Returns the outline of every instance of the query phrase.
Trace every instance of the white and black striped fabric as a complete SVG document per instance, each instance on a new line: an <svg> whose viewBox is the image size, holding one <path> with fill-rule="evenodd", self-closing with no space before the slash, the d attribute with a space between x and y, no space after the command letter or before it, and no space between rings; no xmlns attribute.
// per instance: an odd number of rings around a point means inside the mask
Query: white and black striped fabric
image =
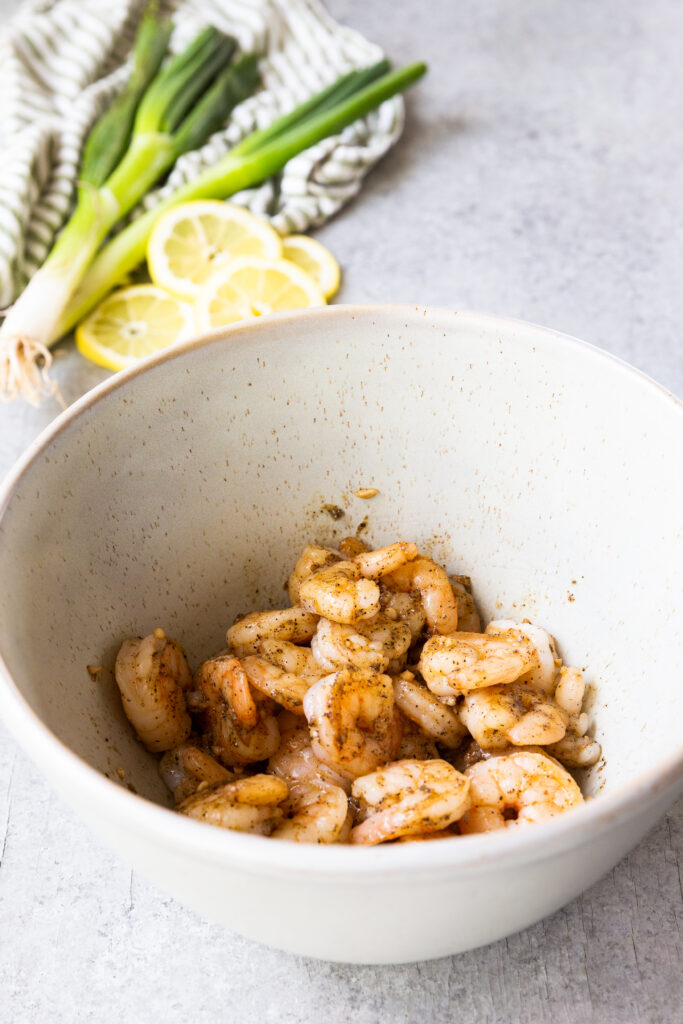
<svg viewBox="0 0 683 1024"><path fill-rule="evenodd" d="M126 62L146 0L29 0L6 28L0 45L0 307L10 305L45 258L72 205L81 147L89 128L124 83L130 70ZM226 128L212 136L202 148L182 156L163 185L144 199L145 209L224 155L245 133L263 127L352 67L365 66L381 58L381 50L357 33L334 22L317 0L161 0L159 10L174 19L171 51L181 51L204 25L211 24L237 38L243 52L262 52L262 90L235 109ZM403 101L397 96L335 138L329 138L290 161L280 177L232 198L268 219L280 233L301 232L326 220L359 191L363 177L399 137L403 126Z"/></svg>

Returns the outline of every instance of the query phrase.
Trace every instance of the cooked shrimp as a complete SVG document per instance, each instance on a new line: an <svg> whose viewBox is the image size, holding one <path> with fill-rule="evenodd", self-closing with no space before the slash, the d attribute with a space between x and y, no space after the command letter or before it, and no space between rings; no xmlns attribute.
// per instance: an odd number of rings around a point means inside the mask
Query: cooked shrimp
<svg viewBox="0 0 683 1024"><path fill-rule="evenodd" d="M290 786L288 798L283 805L285 820L272 831L272 838L311 843L326 844L338 842L346 822L349 811L348 799L344 790L337 786L320 782L303 782Z"/></svg>
<svg viewBox="0 0 683 1024"><path fill-rule="evenodd" d="M419 592L429 628L434 633L445 635L452 634L458 627L458 604L445 569L429 558L420 556L408 562L383 578L384 585L402 592Z"/></svg>
<svg viewBox="0 0 683 1024"><path fill-rule="evenodd" d="M459 823L462 834L488 831L542 821L562 813L584 802L581 791L572 777L557 761L543 753L520 751L480 761L465 771L471 785L472 808Z"/></svg>
<svg viewBox="0 0 683 1024"><path fill-rule="evenodd" d="M352 625L343 625L324 618L320 618L316 633L311 642L311 650L316 661L322 670L329 672L348 666L352 668L382 670L398 670L411 644L412 636L408 624L396 622L379 615L372 619Z"/></svg>
<svg viewBox="0 0 683 1024"><path fill-rule="evenodd" d="M252 612L231 626L227 632L227 641L230 648L239 658L256 653L260 644L265 640L273 639L300 642L308 642L314 634L317 626L317 616L297 605L287 609L256 612Z"/></svg>
<svg viewBox="0 0 683 1024"><path fill-rule="evenodd" d="M330 565L340 560L340 554L332 549L316 545L307 545L303 550L288 579L288 591L291 604L295 605L299 603L299 594L301 583L319 569Z"/></svg>
<svg viewBox="0 0 683 1024"><path fill-rule="evenodd" d="M358 535L340 540L338 549L311 543L303 549L288 580L291 608L251 612L227 630L228 649L202 663L193 682L182 649L159 629L143 640L126 640L117 656L116 675L126 713L147 749L165 753L158 767L181 812L218 825L301 842L368 844L435 839L545 819L583 801L580 792L562 764L578 769L594 765L603 751L589 735L591 721L584 709L585 684L579 668L562 666L552 635L532 623L500 619L483 629L468 576L452 575L403 539L372 550ZM257 762L268 762L267 775L248 776Z"/></svg>
<svg viewBox="0 0 683 1024"><path fill-rule="evenodd" d="M235 776L206 752L192 743L186 743L164 753L159 763L159 772L164 782L174 797L176 804L181 802L196 792L202 784L212 786L233 780Z"/></svg>
<svg viewBox="0 0 683 1024"><path fill-rule="evenodd" d="M569 722L567 732L582 738L586 733L590 725L590 717L585 713L579 713L581 714L569 715Z"/></svg>
<svg viewBox="0 0 683 1024"><path fill-rule="evenodd" d="M406 717L418 725L426 735L450 749L456 749L465 737L466 730L456 712L439 701L423 683L419 683L412 672L404 672L393 682L395 703Z"/></svg>
<svg viewBox="0 0 683 1024"><path fill-rule="evenodd" d="M319 570L303 581L300 587L300 598L302 607L308 611L343 624L353 624L360 620L374 617L379 610L379 587L375 582L364 578L354 561L341 561Z"/></svg>
<svg viewBox="0 0 683 1024"><path fill-rule="evenodd" d="M580 715L583 703L585 690L585 685L582 673L578 668L562 666L559 671L559 676L554 695L555 702L565 709L571 715Z"/></svg>
<svg viewBox="0 0 683 1024"><path fill-rule="evenodd" d="M398 621L406 623L410 629L413 642L420 636L427 621L420 597L416 595L394 591L381 586L380 603L381 614L391 621Z"/></svg>
<svg viewBox="0 0 683 1024"><path fill-rule="evenodd" d="M535 663L519 680L547 694L552 695L554 691L557 666L560 662L558 656L554 638L545 630L528 622L516 622L512 620L493 620L486 628L486 635L508 635L512 637L526 637L534 647L535 655Z"/></svg>
<svg viewBox="0 0 683 1024"><path fill-rule="evenodd" d="M416 723L412 721L401 712L402 718L402 733L401 742L396 754L396 760L408 759L421 761L439 758L439 752L433 739L425 734Z"/></svg>
<svg viewBox="0 0 683 1024"><path fill-rule="evenodd" d="M129 638L123 642L117 656L115 666L115 678L120 691L124 711L139 738L148 750L155 752L166 751L184 742L191 732L191 721L187 709L185 691L191 686L192 678L184 652L178 643L165 635L163 629L158 628L145 638Z"/></svg>
<svg viewBox="0 0 683 1024"><path fill-rule="evenodd" d="M596 764L601 757L602 751L600 744L586 735L580 736L568 731L566 735L559 741L547 747L548 752L565 765L574 768L585 768Z"/></svg>
<svg viewBox="0 0 683 1024"><path fill-rule="evenodd" d="M239 660L227 654L204 662L196 673L195 686L205 702L200 714L202 729L211 752L223 765L230 766L249 764L268 758L278 747L280 736L277 721L272 711L273 704L259 693L253 694L248 686L250 699L256 716L245 725L235 705L232 680L236 671L232 663Z"/></svg>
<svg viewBox="0 0 683 1024"><path fill-rule="evenodd" d="M373 579L377 579L396 570L417 557L419 551L414 543L400 541L385 547L365 552L356 555L353 560L360 570L363 576Z"/></svg>
<svg viewBox="0 0 683 1024"><path fill-rule="evenodd" d="M202 715L204 736L211 752L222 764L230 767L251 764L264 760L271 756L279 745L279 732L276 718L270 711L271 705L270 701L257 701L259 716L256 726L248 729L239 725L230 714L227 705L218 705L207 708Z"/></svg>
<svg viewBox="0 0 683 1024"><path fill-rule="evenodd" d="M600 744L585 735L590 725L589 716L582 709L585 692L585 685L582 673L578 668L563 666L560 670L554 696L554 701L569 713L569 722L566 734L562 739L548 747L548 751L564 764L570 767L590 767L598 761L602 753Z"/></svg>
<svg viewBox="0 0 683 1024"><path fill-rule="evenodd" d="M359 538L352 535L341 540L339 544L339 552L347 559L352 559L359 554L368 550L368 546Z"/></svg>
<svg viewBox="0 0 683 1024"><path fill-rule="evenodd" d="M269 760L267 770L283 778L291 785L301 783L318 782L329 783L350 792L350 782L316 756L311 745L311 738L307 724L298 716L291 716L291 722L286 720L287 712L283 712L279 717L279 723L282 739L279 747Z"/></svg>
<svg viewBox="0 0 683 1024"><path fill-rule="evenodd" d="M457 823L440 831L409 834L398 838L395 842L400 843L419 841L426 841L452 838L459 835L460 833Z"/></svg>
<svg viewBox="0 0 683 1024"><path fill-rule="evenodd" d="M275 776L264 774L259 774L218 786L201 790L181 803L177 810L188 816L210 824L233 830L269 835L283 818L282 803L288 796L288 787L285 781Z"/></svg>
<svg viewBox="0 0 683 1024"><path fill-rule="evenodd" d="M397 761L356 780L352 787L352 794L359 802L361 823L351 830L351 843L372 845L396 839L407 835L441 831L462 817L470 805L469 780L445 761L437 759L425 761L409 760Z"/></svg>
<svg viewBox="0 0 683 1024"><path fill-rule="evenodd" d="M303 699L307 691L315 680L308 677L285 671L265 658L257 655L249 655L241 661L252 687L269 696L285 708L294 714L303 715Z"/></svg>
<svg viewBox="0 0 683 1024"><path fill-rule="evenodd" d="M453 704L460 694L497 684L512 682L536 664L535 648L527 638L518 634L491 635L461 632L450 636L433 636L425 643L419 662L420 671L430 689L446 703Z"/></svg>
<svg viewBox="0 0 683 1024"><path fill-rule="evenodd" d="M370 671L343 669L322 679L308 690L304 698L304 709L310 728L313 750L318 758L328 764L345 777L353 779L368 773L395 756L401 737L401 723L395 712L392 682L389 676Z"/></svg>
<svg viewBox="0 0 683 1024"><path fill-rule="evenodd" d="M487 687L467 694L460 710L460 717L479 746L489 750L501 749L511 744L518 746L536 745L541 746L561 740L565 734L569 719L567 712L552 700L533 688L517 683Z"/></svg>
<svg viewBox="0 0 683 1024"><path fill-rule="evenodd" d="M463 575L450 575L449 579L455 596L458 608L458 630L477 633L481 631L481 620L472 595L470 577Z"/></svg>
<svg viewBox="0 0 683 1024"><path fill-rule="evenodd" d="M308 735L308 729L307 722L302 717L284 709L278 714L278 724L283 744L286 738L291 732L298 731L302 731Z"/></svg>
<svg viewBox="0 0 683 1024"><path fill-rule="evenodd" d="M320 667L314 657L310 648L298 646L288 641L276 640L264 640L258 646L258 653L272 663L287 672L302 676L309 676L316 679L320 676Z"/></svg>
<svg viewBox="0 0 683 1024"><path fill-rule="evenodd" d="M195 684L208 704L224 701L229 705L237 722L247 728L252 728L258 723L258 711L251 692L248 679L239 660L234 655L223 653L203 662L198 671ZM193 694L194 705L198 706L198 702Z"/></svg>

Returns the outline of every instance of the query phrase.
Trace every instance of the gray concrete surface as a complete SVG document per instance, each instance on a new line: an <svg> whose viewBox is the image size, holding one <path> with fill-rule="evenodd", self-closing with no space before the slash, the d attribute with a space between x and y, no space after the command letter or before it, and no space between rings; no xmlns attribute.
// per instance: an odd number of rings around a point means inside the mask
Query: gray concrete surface
<svg viewBox="0 0 683 1024"><path fill-rule="evenodd" d="M683 396L680 199L683 193L682 60L683 10L677 0L529 1L431 0L430 4L387 0L329 0L331 12L384 45L397 62L420 57L431 63L430 75L409 100L408 126L401 144L372 176L359 200L319 233L345 268L341 301L411 301L481 309L551 325L616 352ZM144 882L104 849L63 803L0 726L0 1022L214 1022L298 1024L302 1022L523 1024L671 1024L682 1021L680 852L683 827L681 802L635 851L588 892L546 921L491 947L437 962L392 968L359 968L306 961L260 947L200 919ZM0 472L4 472L57 410L0 406ZM67 348L56 364L63 391L69 401L105 376ZM0 0L0 19L18 4Z"/></svg>

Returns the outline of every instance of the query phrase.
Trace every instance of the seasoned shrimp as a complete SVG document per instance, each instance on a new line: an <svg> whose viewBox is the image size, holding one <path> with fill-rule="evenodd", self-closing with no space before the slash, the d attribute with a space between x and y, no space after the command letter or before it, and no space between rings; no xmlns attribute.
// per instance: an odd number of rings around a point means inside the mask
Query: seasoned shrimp
<svg viewBox="0 0 683 1024"><path fill-rule="evenodd" d="M528 622L516 622L512 620L493 620L486 628L486 635L508 635L512 637L526 637L534 647L535 657L535 664L521 676L519 680L547 694L552 695L554 691L557 666L560 662L558 656L554 638L545 630Z"/></svg>
<svg viewBox="0 0 683 1024"><path fill-rule="evenodd" d="M276 839L323 844L338 842L348 818L349 812L348 798L344 790L337 786L321 782L302 782L290 786L288 798L283 805L285 820L275 828L271 835Z"/></svg>
<svg viewBox="0 0 683 1024"><path fill-rule="evenodd" d="M272 702L249 689L249 694L255 713L253 724L244 724L239 713L239 704L236 712L232 683L235 671L233 663L239 660L227 654L204 662L196 672L195 687L203 699L203 707L200 712L202 731L211 753L225 766L243 765L263 760L271 756L279 746L280 736L277 721L274 715Z"/></svg>
<svg viewBox="0 0 683 1024"><path fill-rule="evenodd" d="M548 746L548 751L564 764L570 767L589 767L598 762L602 752L600 744L586 735L590 722L589 716L581 710L585 692L585 685L582 673L578 668L563 666L560 670L554 696L554 701L569 713L569 721L567 731L564 737L557 742Z"/></svg>
<svg viewBox="0 0 683 1024"><path fill-rule="evenodd" d="M276 640L264 640L259 644L257 653L287 672L302 676L309 676L314 680L320 677L320 667L314 657L310 648L298 646L288 641Z"/></svg>
<svg viewBox="0 0 683 1024"><path fill-rule="evenodd" d="M536 745L541 746L559 741L564 737L569 719L567 712L552 700L533 688L517 683L505 685L497 685L474 691L466 695L459 713L462 721L481 748L491 750L502 749L511 744L518 746Z"/></svg>
<svg viewBox="0 0 683 1024"><path fill-rule="evenodd" d="M282 802L288 797L288 786L284 780L272 775L258 774L212 788L202 789L179 805L177 810L188 816L210 824L233 830L269 835L283 818Z"/></svg>
<svg viewBox="0 0 683 1024"><path fill-rule="evenodd" d="M304 698L304 711L309 724L313 750L318 758L328 764L344 777L352 779L368 773L395 756L401 741L401 719L395 714L392 682L389 676L370 671L343 669L322 679L308 690Z"/></svg>
<svg viewBox="0 0 683 1024"><path fill-rule="evenodd" d="M368 550L367 544L359 538L352 535L341 540L339 544L339 552L347 559L352 559L359 554Z"/></svg>
<svg viewBox="0 0 683 1024"><path fill-rule="evenodd" d="M351 560L340 562L319 570L303 581L300 587L300 598L302 607L308 611L340 623L352 625L360 620L374 617L378 613L380 592L377 583L363 577L357 565Z"/></svg>
<svg viewBox="0 0 683 1024"><path fill-rule="evenodd" d="M278 722L281 735L283 741L290 732L301 730L307 732L307 723L299 716L283 709L278 716Z"/></svg>
<svg viewBox="0 0 683 1024"><path fill-rule="evenodd" d="M430 690L446 703L453 704L460 694L497 684L512 682L536 664L535 648L527 638L519 634L491 635L461 632L450 636L433 636L425 643L419 662L420 671Z"/></svg>
<svg viewBox="0 0 683 1024"><path fill-rule="evenodd" d="M316 545L307 545L296 563L288 581L288 591L291 604L295 605L299 603L299 594L301 583L319 569L331 565L340 560L340 553L332 549Z"/></svg>
<svg viewBox="0 0 683 1024"><path fill-rule="evenodd" d="M455 749L459 746L466 734L466 730L456 712L439 701L425 685L417 681L413 673L406 671L393 682L395 703L406 717L418 725L426 735L442 744L446 748Z"/></svg>
<svg viewBox="0 0 683 1024"><path fill-rule="evenodd" d="M562 666L559 671L559 675L554 695L555 702L565 709L571 715L580 715L585 693L585 684L582 673L578 668Z"/></svg>
<svg viewBox="0 0 683 1024"><path fill-rule="evenodd" d="M352 794L359 802L361 823L351 830L351 843L372 845L396 839L402 836L440 831L460 819L470 806L469 780L445 761L437 759L425 761L409 760L397 761L356 780L352 787Z"/></svg>
<svg viewBox="0 0 683 1024"><path fill-rule="evenodd" d="M382 586L380 596L381 615L393 622L404 622L410 629L413 642L420 636L426 623L426 617L419 595L394 591Z"/></svg>
<svg viewBox="0 0 683 1024"><path fill-rule="evenodd" d="M585 735L579 735L569 730L561 740L547 747L548 752L565 765L574 768L585 768L596 764L601 757L602 749L599 743Z"/></svg>
<svg viewBox="0 0 683 1024"><path fill-rule="evenodd" d="M301 842L370 844L443 838L547 818L581 802L581 793L563 766L586 768L601 758L601 746L590 737L590 717L584 709L585 684L579 668L563 666L550 633L532 623L499 619L482 628L468 576L451 575L407 540L372 549L358 536L341 539L338 549L311 543L302 550L287 583L292 607L246 614L227 631L228 649L202 663L193 681L181 648L158 628L149 638L125 641L117 658L116 675L126 713L147 749L164 752L158 767L181 812L219 825ZM258 763L267 763L267 774L250 776Z"/></svg>
<svg viewBox="0 0 683 1024"><path fill-rule="evenodd" d="M316 679L285 671L265 658L257 655L250 655L242 660L242 665L251 685L261 692L269 696L293 714L303 715L303 699L307 691Z"/></svg>
<svg viewBox="0 0 683 1024"><path fill-rule="evenodd" d="M227 641L230 648L239 658L256 653L260 644L265 640L272 639L307 643L314 634L317 626L318 617L298 605L287 609L257 612L252 612L231 626L227 632Z"/></svg>
<svg viewBox="0 0 683 1024"><path fill-rule="evenodd" d="M472 595L470 577L463 575L450 575L449 579L455 596L458 608L458 631L481 633L481 620Z"/></svg>
<svg viewBox="0 0 683 1024"><path fill-rule="evenodd" d="M462 834L488 831L542 821L562 813L584 802L581 791L572 777L558 762L543 753L521 751L480 761L464 772L471 784L472 808L459 823Z"/></svg>
<svg viewBox="0 0 683 1024"><path fill-rule="evenodd" d="M418 554L418 550L415 544L408 542L400 541L385 547L357 554L353 560L360 570L363 576L374 579L378 579L398 569L405 564L416 558Z"/></svg>
<svg viewBox="0 0 683 1024"><path fill-rule="evenodd" d="M439 752L435 742L421 730L417 724L400 712L402 716L402 736L400 745L396 754L396 760L412 759L421 761L439 758Z"/></svg>
<svg viewBox="0 0 683 1024"><path fill-rule="evenodd" d="M223 653L202 663L196 677L196 685L205 701L204 706L224 701L228 704L237 722L247 728L252 728L258 723L258 711L249 684L248 678L239 660L234 655ZM201 710L201 704L193 693L192 698L195 709Z"/></svg>
<svg viewBox="0 0 683 1024"><path fill-rule="evenodd" d="M419 592L426 618L427 624L433 633L447 635L456 631L458 623L458 608L457 601L445 569L429 558L418 556L384 577L383 582L390 588L409 593L415 591Z"/></svg>
<svg viewBox="0 0 683 1024"><path fill-rule="evenodd" d="M379 614L373 619L353 625L343 625L324 618L320 618L316 633L311 642L311 650L317 663L324 672L332 672L339 668L348 667L381 671L387 670L399 670L413 638L409 626L401 622L393 622Z"/></svg>
<svg viewBox="0 0 683 1024"><path fill-rule="evenodd" d="M457 823L444 829L438 831L409 834L398 838L395 842L399 843L436 840L448 838L452 838L459 835L460 833Z"/></svg>
<svg viewBox="0 0 683 1024"><path fill-rule="evenodd" d="M282 739L278 750L269 758L268 771L280 776L291 785L302 783L328 783L350 792L350 782L316 756L311 745L311 738L306 722L297 716L292 716L292 722L282 721L290 713L284 712L280 716L279 722Z"/></svg>
<svg viewBox="0 0 683 1024"><path fill-rule="evenodd" d="M164 782L174 797L176 804L181 802L196 792L202 784L213 786L233 780L235 776L206 752L192 743L186 743L164 753L159 763L159 772Z"/></svg>
<svg viewBox="0 0 683 1024"><path fill-rule="evenodd" d="M152 752L163 752L183 743L190 735L191 721L187 708L185 692L191 686L192 678L184 652L178 643L165 635L163 629L157 628L145 638L129 638L123 642L117 656L115 666L115 678L120 691L124 711L140 740Z"/></svg>

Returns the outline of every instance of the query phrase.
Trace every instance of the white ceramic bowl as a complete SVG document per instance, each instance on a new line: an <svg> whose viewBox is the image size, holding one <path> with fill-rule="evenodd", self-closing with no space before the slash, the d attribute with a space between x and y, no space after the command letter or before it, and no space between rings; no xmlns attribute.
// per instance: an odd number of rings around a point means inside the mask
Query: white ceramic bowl
<svg viewBox="0 0 683 1024"><path fill-rule="evenodd" d="M200 339L110 380L73 406L35 443L5 484L0 504L0 709L13 733L62 794L123 857L174 896L241 933L287 950L334 960L387 963L436 957L490 942L550 914L600 877L636 843L673 801L681 787L681 681L683 417L681 404L651 381L603 352L545 329L483 315L414 308L341 306L263 319ZM193 662L223 646L226 627L238 611L283 603L283 581L300 547L312 539L329 543L367 519L370 540L414 539L453 571L470 573L485 617L529 618L556 633L567 662L584 666L594 687L591 710L605 759L583 780L588 804L547 824L496 834L367 849L299 846L213 828L169 812L153 757L134 741L109 670L91 681L86 664L111 666L121 638L162 625L185 645ZM320 509L329 502L347 510L340 523ZM381 492L370 502L352 496L363 485Z"/></svg>

